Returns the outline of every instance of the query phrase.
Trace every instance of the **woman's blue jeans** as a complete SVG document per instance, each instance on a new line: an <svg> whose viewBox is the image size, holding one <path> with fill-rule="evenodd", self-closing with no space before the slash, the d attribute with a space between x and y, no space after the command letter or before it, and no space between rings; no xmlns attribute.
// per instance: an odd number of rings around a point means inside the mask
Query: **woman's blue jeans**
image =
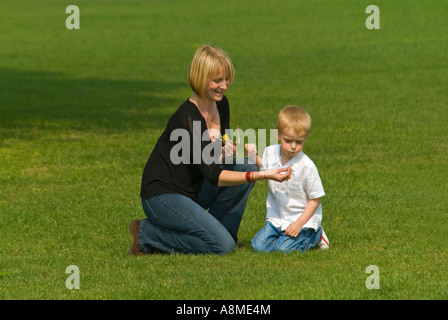
<svg viewBox="0 0 448 320"><path fill-rule="evenodd" d="M213 254L225 254L233 251L236 245L238 230L250 192L255 183L248 183L241 185L229 187L217 187L205 180L198 196L198 203L187 197L177 194L163 194L142 200L143 209L147 217L141 220L139 230L139 244L143 251L147 253L158 251L174 253ZM222 169L236 171L258 171L257 165L250 163L245 159L245 164L224 164Z"/></svg>

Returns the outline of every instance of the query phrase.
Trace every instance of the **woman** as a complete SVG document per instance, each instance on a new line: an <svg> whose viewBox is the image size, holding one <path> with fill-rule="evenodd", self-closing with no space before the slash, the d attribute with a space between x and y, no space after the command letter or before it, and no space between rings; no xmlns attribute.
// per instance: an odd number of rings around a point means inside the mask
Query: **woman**
<svg viewBox="0 0 448 320"><path fill-rule="evenodd" d="M214 46L204 45L197 50L191 63L188 78L193 93L170 118L166 128L160 137L147 162L143 172L141 190L142 205L147 218L132 221L130 227L132 243L129 251L131 255L142 255L157 252L187 253L204 254L227 254L235 248L237 241L237 234L249 194L256 180L263 179L272 179L278 181L289 179L291 174L290 168L258 172L258 166L247 161L243 164L229 163L221 164L217 161L210 161L203 156L213 143L221 143L225 130L230 128L230 117L228 101L224 94L234 77L234 68L230 59L223 51ZM187 133L186 148L182 150L181 161L178 152L172 152L179 147L178 132ZM223 155L229 157L235 151L232 143L228 142L222 149ZM222 144L217 148L221 151Z"/></svg>

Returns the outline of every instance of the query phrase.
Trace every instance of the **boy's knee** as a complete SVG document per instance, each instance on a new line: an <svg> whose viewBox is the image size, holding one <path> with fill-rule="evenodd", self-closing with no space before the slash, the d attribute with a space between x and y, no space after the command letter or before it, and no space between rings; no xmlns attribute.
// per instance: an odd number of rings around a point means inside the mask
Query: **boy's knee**
<svg viewBox="0 0 448 320"><path fill-rule="evenodd" d="M251 244L252 248L257 252L272 252L275 245L275 243L265 241L261 239L260 239L256 236L252 239Z"/></svg>
<svg viewBox="0 0 448 320"><path fill-rule="evenodd" d="M284 253L289 253L295 250L298 244L297 243L296 238L294 238L287 236L283 236L276 242L276 246L275 250Z"/></svg>
<svg viewBox="0 0 448 320"><path fill-rule="evenodd" d="M276 250L274 251L276 251L284 253L290 253L295 250L294 249L290 247L283 244L279 244L281 245L276 245Z"/></svg>
<svg viewBox="0 0 448 320"><path fill-rule="evenodd" d="M256 237L254 237L251 242L251 245L254 250L258 252L263 251L262 247Z"/></svg>

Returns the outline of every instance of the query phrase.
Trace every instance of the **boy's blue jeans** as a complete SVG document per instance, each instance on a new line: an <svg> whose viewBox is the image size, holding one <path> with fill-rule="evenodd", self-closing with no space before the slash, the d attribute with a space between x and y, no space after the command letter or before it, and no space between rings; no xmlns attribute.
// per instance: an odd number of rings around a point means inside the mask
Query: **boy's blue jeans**
<svg viewBox="0 0 448 320"><path fill-rule="evenodd" d="M265 225L255 236L252 240L251 244L255 251L266 252L278 251L286 253L289 253L293 251L298 251L303 252L315 247L321 239L322 229L320 226L317 231L311 228L303 228L295 238L287 235L278 227L275 227L269 220Z"/></svg>
<svg viewBox="0 0 448 320"><path fill-rule="evenodd" d="M142 199L143 208L147 218L141 220L139 230L139 244L144 252L149 253L159 251L174 253L215 254L225 254L231 252L236 247L238 230L250 192L255 183L250 183L229 187L216 187L205 180L198 196L198 203L187 197L177 194L162 194L146 199ZM222 169L236 171L258 171L257 165L250 163L246 160L244 164L224 164Z"/></svg>

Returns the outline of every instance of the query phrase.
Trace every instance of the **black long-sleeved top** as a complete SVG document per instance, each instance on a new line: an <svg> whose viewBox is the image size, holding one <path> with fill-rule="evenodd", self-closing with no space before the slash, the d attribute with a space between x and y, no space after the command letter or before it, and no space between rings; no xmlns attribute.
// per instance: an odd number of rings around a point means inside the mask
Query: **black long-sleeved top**
<svg viewBox="0 0 448 320"><path fill-rule="evenodd" d="M196 105L187 99L177 110L171 117L164 131L158 140L147 162L142 175L141 190L140 196L144 199L160 194L167 193L181 194L197 201L197 195L202 185L204 177L213 184L217 185L220 173L222 172L221 166L216 163L208 164L204 163L204 159L199 155L199 147L201 155L205 147L211 143L209 135L204 133L207 129L206 123ZM220 118L221 136L230 126L230 113L228 99L224 96L222 100L216 103ZM181 151L190 151L184 160L189 159L178 164L174 164L170 156L172 148L177 145L175 150L179 151L180 147L179 143L189 144L189 148L183 149ZM181 156L186 156L181 152L175 152L178 163ZM198 129L193 133L193 128L199 128L200 122L200 135ZM177 129L181 129L174 132L173 136L170 141L171 134ZM202 141L202 137L206 137L206 141ZM185 133L183 136L177 133ZM188 131L187 139L185 135Z"/></svg>

